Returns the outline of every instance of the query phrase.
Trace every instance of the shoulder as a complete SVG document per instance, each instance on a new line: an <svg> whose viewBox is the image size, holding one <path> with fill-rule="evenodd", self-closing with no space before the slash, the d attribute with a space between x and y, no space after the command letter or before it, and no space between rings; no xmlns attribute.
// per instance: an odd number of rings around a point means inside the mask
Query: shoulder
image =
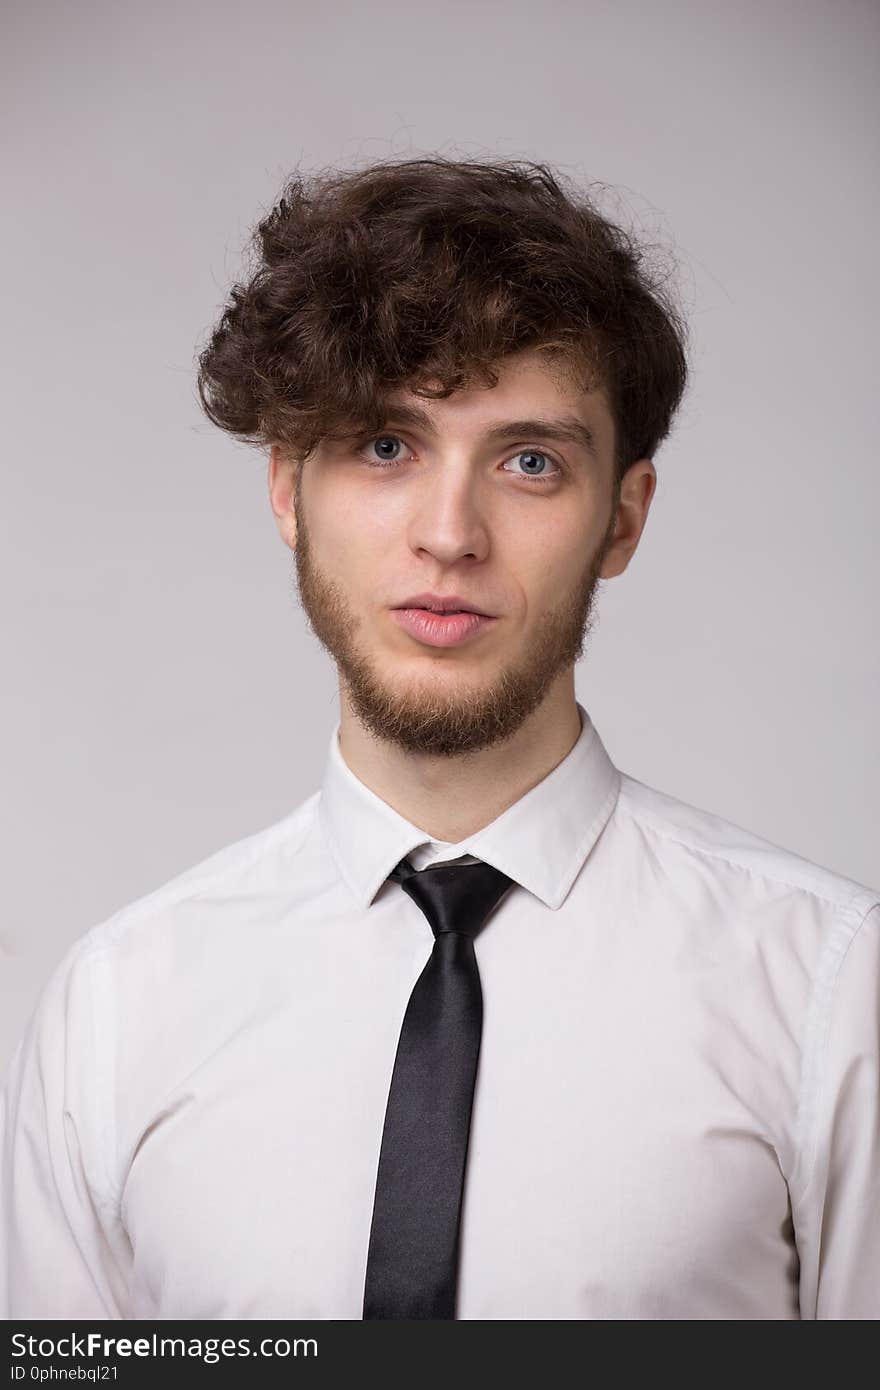
<svg viewBox="0 0 880 1390"><path fill-rule="evenodd" d="M748 893L758 892L776 897L793 895L812 900L816 908L861 919L880 902L880 890L821 865L726 818L652 787L622 772L616 814L622 825L627 825L644 843L651 842L657 853L680 864L689 863L695 871Z"/></svg>
<svg viewBox="0 0 880 1390"><path fill-rule="evenodd" d="M117 953L145 942L157 947L166 926L180 926L195 916L202 924L225 918L228 906L248 902L259 904L277 896L279 884L296 875L297 865L313 825L319 794L315 793L278 821L222 847L144 895L128 902L78 937L67 951L64 963L69 966L109 951Z"/></svg>

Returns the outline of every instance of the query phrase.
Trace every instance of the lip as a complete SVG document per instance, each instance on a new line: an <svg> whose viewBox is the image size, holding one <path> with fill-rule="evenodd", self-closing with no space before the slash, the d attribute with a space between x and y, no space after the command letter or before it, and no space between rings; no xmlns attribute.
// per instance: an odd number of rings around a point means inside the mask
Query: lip
<svg viewBox="0 0 880 1390"><path fill-rule="evenodd" d="M469 611L447 614L442 614L415 607L390 609L393 618L402 628L419 641L434 647L449 647L459 645L490 627L498 619Z"/></svg>
<svg viewBox="0 0 880 1390"><path fill-rule="evenodd" d="M493 616L477 608L475 604L462 596L454 595L444 596L426 592L409 597L394 608L410 610L431 610L447 612L451 610L461 610L487 617Z"/></svg>

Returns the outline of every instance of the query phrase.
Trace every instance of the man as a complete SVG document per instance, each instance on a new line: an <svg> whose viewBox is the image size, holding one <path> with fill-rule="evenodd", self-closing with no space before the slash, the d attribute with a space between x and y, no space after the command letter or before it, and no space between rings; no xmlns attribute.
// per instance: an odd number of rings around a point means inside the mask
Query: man
<svg viewBox="0 0 880 1390"><path fill-rule="evenodd" d="M200 398L217 425L268 448L270 501L312 630L338 667L340 704L321 787L279 823L231 846L84 934L53 973L13 1060L4 1099L2 1305L6 1317L225 1318L695 1319L873 1318L880 1315L880 1106L878 1102L880 895L632 778L615 768L573 684L599 582L623 573L637 548L657 483L653 457L685 389L684 327L647 272L638 247L544 167L436 160L386 164L291 185L259 229L260 260L248 284L237 285L199 364Z"/></svg>

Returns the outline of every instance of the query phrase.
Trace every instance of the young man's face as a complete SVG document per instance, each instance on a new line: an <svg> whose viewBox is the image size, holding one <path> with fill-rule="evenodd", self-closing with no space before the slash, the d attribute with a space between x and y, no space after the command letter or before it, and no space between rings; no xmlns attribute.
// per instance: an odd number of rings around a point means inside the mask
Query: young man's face
<svg viewBox="0 0 880 1390"><path fill-rule="evenodd" d="M383 429L368 440L325 441L300 468L272 448L269 492L282 536L295 551L299 594L313 631L334 660L353 711L371 732L409 752L448 757L472 752L511 737L582 654L598 580L623 572L638 542L657 479L650 459L633 464L625 476L617 509L613 512L614 423L603 391L585 392L539 353L523 353L497 364L497 387L475 387L436 401L404 391L393 393ZM493 618L464 642L435 646L400 624L392 610L423 593L459 597ZM502 438L489 435L512 422L564 420L586 424L596 444L594 453L583 442L555 438L536 427L519 428ZM418 422L404 412L422 412Z"/></svg>

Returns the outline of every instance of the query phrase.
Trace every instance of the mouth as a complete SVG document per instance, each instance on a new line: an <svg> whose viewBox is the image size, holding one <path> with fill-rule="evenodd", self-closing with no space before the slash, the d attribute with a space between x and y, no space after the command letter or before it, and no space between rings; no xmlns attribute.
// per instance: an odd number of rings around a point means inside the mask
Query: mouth
<svg viewBox="0 0 880 1390"><path fill-rule="evenodd" d="M437 647L449 647L458 645L473 638L493 625L498 619L472 610L449 610L442 612L419 607L404 607L391 610L392 616L397 623L414 638L426 645Z"/></svg>
<svg viewBox="0 0 880 1390"><path fill-rule="evenodd" d="M481 609L473 602L459 595L442 596L434 593L422 593L411 596L395 607L399 611L423 611L439 615L469 613L484 617L495 616Z"/></svg>

